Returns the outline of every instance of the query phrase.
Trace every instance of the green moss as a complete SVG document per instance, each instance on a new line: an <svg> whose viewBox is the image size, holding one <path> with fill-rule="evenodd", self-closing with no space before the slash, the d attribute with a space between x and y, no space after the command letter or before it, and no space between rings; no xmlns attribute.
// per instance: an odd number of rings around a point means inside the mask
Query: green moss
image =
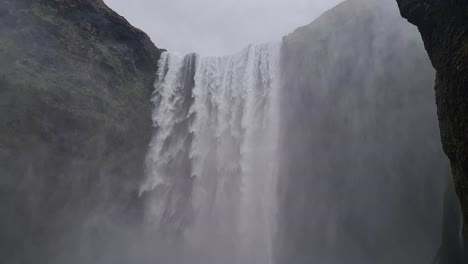
<svg viewBox="0 0 468 264"><path fill-rule="evenodd" d="M468 39L465 39L465 40L462 45L463 45L462 50L462 55L468 56Z"/></svg>
<svg viewBox="0 0 468 264"><path fill-rule="evenodd" d="M107 65L108 65L121 77L124 73L123 67L119 58L113 55L109 50L109 48L98 43L95 43L95 47L98 49L105 59Z"/></svg>
<svg viewBox="0 0 468 264"><path fill-rule="evenodd" d="M14 41L10 38L0 38L0 77L8 75L12 70L17 59L18 55L18 50L16 45Z"/></svg>
<svg viewBox="0 0 468 264"><path fill-rule="evenodd" d="M34 133L33 126L38 123L36 118L39 113L40 107L37 106L38 102L38 95L37 90L24 86L11 83L7 79L3 79L0 83L0 126L4 128L0 132L0 147L12 147L22 145L28 138L31 139L33 138L31 134Z"/></svg>
<svg viewBox="0 0 468 264"><path fill-rule="evenodd" d="M56 10L53 9L47 6L46 6L39 4L35 4L31 6L31 8L26 11L29 15L31 15L51 24L58 25L60 24L60 20L58 19L57 18Z"/></svg>
<svg viewBox="0 0 468 264"><path fill-rule="evenodd" d="M61 43L66 50L72 54L79 53L78 51L80 50L82 45L83 45L83 41L81 37L76 31L74 28L68 27L66 27L62 30L65 34L61 36L61 40L60 38Z"/></svg>
<svg viewBox="0 0 468 264"><path fill-rule="evenodd" d="M38 244L55 237L67 224L68 216L79 217L86 215L84 204L89 194L99 194L102 183L111 182L112 186L106 187L106 191L118 192L118 197L131 197L121 191L123 185L131 192L124 180L137 181L143 174L142 166L147 145L151 136L151 105L149 97L159 52L145 35L139 33L121 17L109 10L102 0L5 0L0 5L0 128L0 173L4 189L11 189L12 194L6 194L1 207L21 214L8 214L13 221L20 219L23 211L30 212L30 201L19 201L14 194L25 186L35 186L37 181L41 186L36 200L32 201L39 220L33 227L26 226L26 232L15 232L14 239L7 239L12 248L19 249L8 253L13 257L1 258L6 263L23 263L42 262L42 252L48 252L48 244L33 250L25 247L21 241L31 241ZM135 61L144 61L146 67L136 68ZM131 43L122 40L122 36L132 39ZM23 259L21 255L32 256Z"/></svg>

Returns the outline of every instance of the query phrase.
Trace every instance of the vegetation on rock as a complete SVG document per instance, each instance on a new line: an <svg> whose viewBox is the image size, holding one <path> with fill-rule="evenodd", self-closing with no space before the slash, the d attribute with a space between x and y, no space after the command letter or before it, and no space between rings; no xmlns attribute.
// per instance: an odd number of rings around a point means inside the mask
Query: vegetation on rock
<svg viewBox="0 0 468 264"><path fill-rule="evenodd" d="M143 163L152 132L151 119L152 104L150 100L160 52L143 32L133 27L123 18L112 11L100 0L5 0L0 3L0 172L0 217L2 223L0 230L0 257L4 263L49 263L60 262L56 247L61 242L74 244L83 233L83 229L90 214L98 209L100 214L116 214L128 208L137 192L139 181L143 174Z"/></svg>

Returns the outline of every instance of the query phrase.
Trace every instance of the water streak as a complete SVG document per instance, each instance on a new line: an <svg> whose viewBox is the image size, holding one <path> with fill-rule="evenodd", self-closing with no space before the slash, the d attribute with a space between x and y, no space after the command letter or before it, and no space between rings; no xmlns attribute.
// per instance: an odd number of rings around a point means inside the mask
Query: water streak
<svg viewBox="0 0 468 264"><path fill-rule="evenodd" d="M275 196L277 173L277 148L279 73L279 44L251 45L238 54L222 57L204 57L191 54L184 57L168 53L164 53L159 63L158 79L153 100L155 104L153 119L156 130L148 157L148 178L141 190L156 192L156 197L151 205L151 216L156 225L169 236L178 236L187 261L198 263L271 264L275 228L274 217L276 206Z"/></svg>

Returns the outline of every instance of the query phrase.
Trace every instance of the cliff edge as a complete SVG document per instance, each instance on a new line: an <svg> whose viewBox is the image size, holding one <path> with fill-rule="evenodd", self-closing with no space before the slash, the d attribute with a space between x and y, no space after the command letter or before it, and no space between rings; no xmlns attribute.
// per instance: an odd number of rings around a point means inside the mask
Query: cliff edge
<svg viewBox="0 0 468 264"><path fill-rule="evenodd" d="M144 160L152 132L151 115L152 105L150 101L157 64L161 52L142 31L133 27L123 18L108 8L102 0L5 0L0 3L0 221L0 259L5 263L48 263L65 262L57 253L72 247L76 253L82 249L84 240L90 242L86 246L99 253L97 245L117 233L112 229L139 219L136 200L139 181L143 176ZM70 254L66 263L87 263L85 256L76 257Z"/></svg>
<svg viewBox="0 0 468 264"><path fill-rule="evenodd" d="M456 191L461 204L463 217L463 237L466 242L468 238L468 107L468 2L464 0L397 0L402 16L418 27L424 41L426 49L433 65L437 71L435 87L440 129L443 147L445 152L451 161L452 173ZM455 250L457 246L453 245L446 245L446 249ZM454 263L461 260L452 260L446 263ZM456 241L456 237L451 240Z"/></svg>

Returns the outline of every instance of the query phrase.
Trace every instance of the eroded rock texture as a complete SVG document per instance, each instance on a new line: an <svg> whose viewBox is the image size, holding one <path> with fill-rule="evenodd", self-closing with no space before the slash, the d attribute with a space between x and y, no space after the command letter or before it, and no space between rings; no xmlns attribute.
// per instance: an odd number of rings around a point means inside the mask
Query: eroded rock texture
<svg viewBox="0 0 468 264"><path fill-rule="evenodd" d="M402 16L418 27L433 65L437 71L435 88L441 135L444 150L451 162L453 177L457 194L461 203L464 221L463 228L463 236L466 242L468 238L468 1L464 0L397 0Z"/></svg>
<svg viewBox="0 0 468 264"><path fill-rule="evenodd" d="M110 243L118 240L124 225L138 218L129 208L135 208L138 185L143 174L144 160L152 132L150 97L160 52L143 32L133 27L123 18L112 11L100 0L2 0L0 5L0 258L2 263L92 263L96 261L106 263L101 256L107 249ZM121 252L114 250L117 258Z"/></svg>
<svg viewBox="0 0 468 264"><path fill-rule="evenodd" d="M417 1L407 1L399 0L399 5L403 16L419 28L432 62L437 71L437 78L435 87L442 140L445 152L451 160L454 179L458 195L462 204L465 221L464 235L468 236L468 201L468 70L468 1L447 0Z"/></svg>

